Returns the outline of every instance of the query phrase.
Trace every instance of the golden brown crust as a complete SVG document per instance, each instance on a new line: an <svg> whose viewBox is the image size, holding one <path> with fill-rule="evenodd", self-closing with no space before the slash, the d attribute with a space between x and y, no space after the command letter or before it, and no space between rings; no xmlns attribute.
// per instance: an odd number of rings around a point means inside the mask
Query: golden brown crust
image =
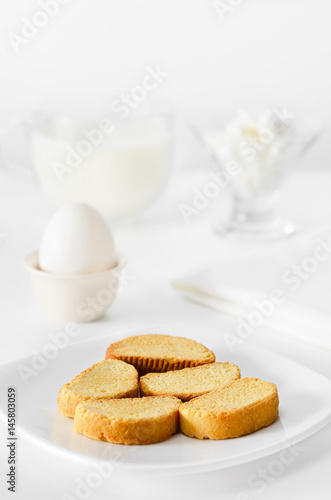
<svg viewBox="0 0 331 500"><path fill-rule="evenodd" d="M60 391L57 399L58 407L61 413L65 416L70 418L74 418L76 408L78 404L84 401L96 398L86 397L69 390L70 383L63 385ZM138 397L138 383L137 386L125 392L121 392L116 395L111 397L110 399L131 398Z"/></svg>
<svg viewBox="0 0 331 500"><path fill-rule="evenodd" d="M128 337L124 339L111 344L107 347L105 359L118 359L133 365L141 376L153 372L164 372L176 370L180 370L186 368L193 367L209 363L213 363L215 361L215 357L214 353L198 342L180 337L176 337L154 334L156 335L145 335ZM196 359L189 359L189 356L186 357L182 355L180 356L175 354L168 360L166 354L157 356L147 353L141 353L137 355L121 352L121 347L125 341L126 345L131 339L135 340L149 336L150 338L154 337L156 343L165 338L186 340L189 347L194 346L198 349L204 348L205 352L203 357L199 356L198 353Z"/></svg>
<svg viewBox="0 0 331 500"><path fill-rule="evenodd" d="M92 399L101 399L96 397L79 393L72 388L72 383L77 383L83 375L87 375L93 371L93 369L103 363L105 361L102 361L88 368L78 375L70 382L63 385L59 392L57 400L59 410L65 417L74 418L76 408L79 403L85 401ZM132 398L138 396L138 374L130 364L131 381L126 389L121 389L115 392L110 389L111 395L107 396L111 398ZM107 398L104 394L101 398ZM128 370L126 366L124 370Z"/></svg>
<svg viewBox="0 0 331 500"><path fill-rule="evenodd" d="M79 404L76 409L74 420L74 427L77 432L93 439L119 444L132 445L144 445L151 444L163 441L169 438L179 430L179 426L178 409L181 402L175 398L168 398L172 403L167 411L163 411L159 416L152 418L144 416L144 409L142 408L140 416L134 419L130 418L130 399L125 400L128 406L128 418L122 418L107 416L94 412L93 408L89 408L89 402ZM156 399L154 398L139 398L140 402L146 399Z"/></svg>
<svg viewBox="0 0 331 500"><path fill-rule="evenodd" d="M254 403L245 405L239 408L226 410L217 408L217 401L222 392L235 385L240 380L233 382L223 389L219 391L215 391L190 401L181 405L179 412L180 418L180 427L183 433L188 436L200 439L224 439L237 437L254 432L273 423L277 419L279 402L277 390L276 386L268 382L263 383L268 385L268 394L257 399ZM213 394L216 396L215 400L215 404L211 404L208 410L208 405ZM241 379L241 381L255 380L259 379Z"/></svg>
<svg viewBox="0 0 331 500"><path fill-rule="evenodd" d="M158 373L150 373L144 376L140 377L140 394L143 396L158 396L165 395L177 397L183 401L188 401L194 398L215 390L218 390L240 377L240 370L238 366L225 362L216 362L183 369L172 372Z"/></svg>

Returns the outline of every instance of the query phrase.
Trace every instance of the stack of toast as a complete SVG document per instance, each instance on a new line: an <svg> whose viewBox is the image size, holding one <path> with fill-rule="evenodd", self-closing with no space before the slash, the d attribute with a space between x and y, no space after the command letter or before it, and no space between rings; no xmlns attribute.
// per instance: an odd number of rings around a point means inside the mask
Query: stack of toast
<svg viewBox="0 0 331 500"><path fill-rule="evenodd" d="M278 394L275 384L252 378L241 378L239 367L228 362L216 362L214 353L203 345L188 338L151 334L128 337L109 346L106 352L106 358L83 372L61 388L58 397L58 406L61 414L74 419L74 427L77 432L91 438L112 443L136 445L150 444L166 440L180 430L187 436L200 439L222 439L233 438L254 432L273 423L278 417Z"/></svg>

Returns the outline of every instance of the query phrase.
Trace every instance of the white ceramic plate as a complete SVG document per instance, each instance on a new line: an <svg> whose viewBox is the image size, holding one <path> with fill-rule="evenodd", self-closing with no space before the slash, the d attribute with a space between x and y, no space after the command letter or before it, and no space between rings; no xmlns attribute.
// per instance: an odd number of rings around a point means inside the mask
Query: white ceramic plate
<svg viewBox="0 0 331 500"><path fill-rule="evenodd" d="M201 472L229 467L269 455L303 439L317 431L331 420L331 381L317 373L290 360L258 347L249 342L236 346L234 352L229 352L219 331L195 325L167 325L127 331L114 335L78 343L59 350L46 367L34 376L30 377L27 386L18 372L19 365L31 368L32 358L26 358L0 367L1 394L5 394L8 386L13 386L17 389L18 427L19 435L47 448L52 453L60 452L84 461L110 460L114 467L141 473L180 473ZM221 441L202 441L189 438L181 434L175 435L165 442L146 446L124 446L95 441L75 433L72 420L60 415L57 409L57 397L60 387L86 368L103 358L108 344L129 335L143 333L168 333L195 339L213 350L218 361L228 361L239 365L243 376L256 377L276 383L280 399L280 417L274 424L253 434L234 439ZM0 418L6 421L6 406L2 397L0 409Z"/></svg>

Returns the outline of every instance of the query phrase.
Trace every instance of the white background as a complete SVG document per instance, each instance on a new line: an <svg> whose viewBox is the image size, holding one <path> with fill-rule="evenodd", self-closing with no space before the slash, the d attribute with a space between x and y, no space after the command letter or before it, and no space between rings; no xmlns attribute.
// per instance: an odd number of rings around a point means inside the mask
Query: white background
<svg viewBox="0 0 331 500"><path fill-rule="evenodd" d="M144 73L145 66L157 64L171 75L157 90L157 97L162 97L174 102L183 119L200 112L212 111L225 121L241 107L253 111L278 106L287 106L298 116L306 120L313 118L329 123L331 77L330 61L331 37L329 25L330 5L327 0L284 0L274 1L252 0L233 0L239 5L223 15L223 21L217 13L212 0L71 0L26 44L19 45L17 54L8 39L9 33L20 34L24 16L30 20L40 9L38 2L30 0L3 0L1 10L1 56L2 88L0 98L0 125L6 125L12 116L26 116L41 100L65 95L82 97L88 100L108 98L139 83ZM312 152L314 166L329 166L328 134L325 134L317 151ZM181 164L191 166L196 153L183 151ZM301 167L309 165L305 159Z"/></svg>

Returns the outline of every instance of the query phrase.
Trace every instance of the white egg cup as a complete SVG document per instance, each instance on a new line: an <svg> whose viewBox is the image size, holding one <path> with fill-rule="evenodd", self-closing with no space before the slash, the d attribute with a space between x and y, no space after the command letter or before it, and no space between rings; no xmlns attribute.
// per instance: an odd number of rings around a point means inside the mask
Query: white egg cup
<svg viewBox="0 0 331 500"><path fill-rule="evenodd" d="M109 270L85 274L57 274L46 272L40 269L38 261L38 252L34 252L25 257L25 265L31 275L33 288L37 299L41 307L50 314L53 318L64 321L78 322L87 322L96 320L102 317L113 301L119 289L123 286L121 282L121 273L126 263L125 255L117 253L117 265Z"/></svg>

